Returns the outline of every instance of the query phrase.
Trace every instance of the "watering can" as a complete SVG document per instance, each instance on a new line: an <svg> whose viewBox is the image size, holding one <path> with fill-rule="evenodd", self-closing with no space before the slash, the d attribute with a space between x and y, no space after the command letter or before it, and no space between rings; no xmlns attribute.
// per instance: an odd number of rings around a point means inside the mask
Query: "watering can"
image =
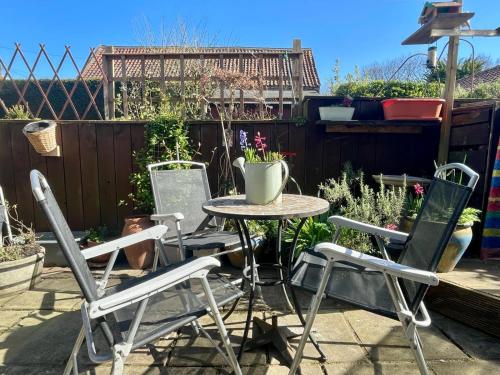
<svg viewBox="0 0 500 375"><path fill-rule="evenodd" d="M247 203L264 205L274 202L281 204L282 192L286 185L289 175L289 171L287 163L282 160L271 162L245 163L245 157L238 157L233 163L242 173L245 180L245 190ZM284 176L281 175L283 170Z"/></svg>

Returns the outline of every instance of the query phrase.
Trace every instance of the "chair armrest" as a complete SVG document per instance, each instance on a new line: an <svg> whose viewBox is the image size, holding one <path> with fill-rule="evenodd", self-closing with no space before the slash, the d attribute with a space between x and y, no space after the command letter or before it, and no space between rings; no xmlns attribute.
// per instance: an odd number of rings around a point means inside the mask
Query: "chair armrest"
<svg viewBox="0 0 500 375"><path fill-rule="evenodd" d="M381 237L384 237L403 242L406 242L409 234L402 232L379 227L369 224L364 223L343 217L339 216L332 216L327 219L331 223L338 226L352 229L357 230L374 235Z"/></svg>
<svg viewBox="0 0 500 375"><path fill-rule="evenodd" d="M438 276L434 273L399 264L392 261L375 257L331 243L321 243L315 246L315 251L323 254L331 261L345 261L368 268L386 273L399 278L402 278L430 285L437 285L439 282Z"/></svg>
<svg viewBox="0 0 500 375"><path fill-rule="evenodd" d="M91 258L118 250L124 247L144 241L153 239L154 240L160 239L167 231L167 226L163 225L157 225L137 233L133 234L86 249L81 252L83 256L87 259Z"/></svg>
<svg viewBox="0 0 500 375"><path fill-rule="evenodd" d="M107 314L150 297L189 279L205 277L211 268L220 266L220 262L216 259L212 257L201 257L172 269L153 278L100 299L89 304L89 314L91 318L96 318Z"/></svg>
<svg viewBox="0 0 500 375"><path fill-rule="evenodd" d="M149 217L153 221L170 221L175 223L175 222L183 220L184 218L183 214L179 212L175 212L177 213L165 214L154 214Z"/></svg>

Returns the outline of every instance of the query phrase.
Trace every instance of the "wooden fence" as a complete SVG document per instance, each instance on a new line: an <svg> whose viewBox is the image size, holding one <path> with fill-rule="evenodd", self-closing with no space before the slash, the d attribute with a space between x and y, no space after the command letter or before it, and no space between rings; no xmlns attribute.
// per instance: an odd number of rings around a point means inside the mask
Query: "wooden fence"
<svg viewBox="0 0 500 375"><path fill-rule="evenodd" d="M117 205L120 201L125 200L132 189L129 183L129 175L135 168L131 154L143 145L144 122L82 121L63 121L58 128L58 136L62 151L62 157L43 157L37 154L29 144L21 131L26 121L13 121L0 121L0 182L9 201L18 203L19 217L27 223L32 222L38 231L47 229L47 224L33 202L28 176L31 169L36 168L46 175L51 186L72 229L79 230L104 224L113 229L121 228L124 218L130 211L130 207ZM291 172L306 194L316 194L318 184L327 178L338 177L345 162L350 161L355 168L363 168L370 182L370 175L381 173L392 174L409 173L415 175L430 175L433 169L432 163L437 151L437 128L426 130L420 134L347 134L325 133L324 126L309 123L301 126L290 122L271 121L267 122L238 122L234 126L232 157L240 156L238 137L240 130L248 132L248 138L252 139L257 132L264 136L272 149L288 153ZM216 122L190 123L189 133L194 146L199 148L197 159L208 163L208 172L211 188L214 194L219 190L219 161L222 151L221 126ZM238 183L241 187L241 178L237 175Z"/></svg>

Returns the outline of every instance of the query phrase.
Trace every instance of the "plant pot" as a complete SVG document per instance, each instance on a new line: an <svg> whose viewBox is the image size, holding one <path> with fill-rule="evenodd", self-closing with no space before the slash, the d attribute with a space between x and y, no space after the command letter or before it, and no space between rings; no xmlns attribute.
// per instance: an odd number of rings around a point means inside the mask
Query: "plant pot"
<svg viewBox="0 0 500 375"><path fill-rule="evenodd" d="M274 202L281 203L282 194L281 193L285 186L288 179L288 167L285 161L278 161L274 162L245 163L245 191L247 203L252 204L264 205ZM286 176L282 177L282 167Z"/></svg>
<svg viewBox="0 0 500 375"><path fill-rule="evenodd" d="M154 253L154 240L148 240L124 248L125 255L131 268L136 269L144 269L151 266ZM153 226L153 224L148 215L139 215L125 218L125 223L122 232L122 236L124 236L140 232Z"/></svg>
<svg viewBox="0 0 500 375"><path fill-rule="evenodd" d="M241 269L243 269L245 265L245 257L242 250L230 253L227 254L227 255L231 265L236 268ZM257 246L259 247L254 248L254 257L257 263L262 253L263 248L261 246Z"/></svg>
<svg viewBox="0 0 500 375"><path fill-rule="evenodd" d="M351 121L355 110L355 107L332 106L327 107L319 107L320 118L321 120L338 121Z"/></svg>
<svg viewBox="0 0 500 375"><path fill-rule="evenodd" d="M442 273L454 271L453 270L460 260L470 244L473 236L472 225L458 225L455 229L444 251L437 268L437 272ZM414 220L409 218L403 218L400 223L399 230L404 232L409 233L414 222Z"/></svg>
<svg viewBox="0 0 500 375"><path fill-rule="evenodd" d="M472 229L472 225L466 225L462 226L457 226L451 237L449 242L438 265L437 272L442 273L449 272L453 271L455 267L460 260L470 244L472 240L473 234Z"/></svg>
<svg viewBox="0 0 500 375"><path fill-rule="evenodd" d="M88 259L87 262L90 267L97 268L101 268L106 267L107 264L111 256L111 252L106 254L100 255L96 257ZM83 248L88 248L96 246L102 244L102 242L96 242L91 240L87 240L86 242L86 246Z"/></svg>
<svg viewBox="0 0 500 375"><path fill-rule="evenodd" d="M40 250L38 253L19 260L4 262L0 263L0 297L2 297L31 289L40 279L43 269L44 256L45 252L44 248L40 246Z"/></svg>
<svg viewBox="0 0 500 375"><path fill-rule="evenodd" d="M26 125L23 129L23 134L27 137L29 141L32 145L37 153L43 154L48 153L56 149L57 145L56 132L56 127L57 125L55 121L49 121L45 120L41 121L32 122Z"/></svg>
<svg viewBox="0 0 500 375"><path fill-rule="evenodd" d="M443 99L427 98L394 98L381 101L385 120L441 120L440 116L443 104L445 102Z"/></svg>

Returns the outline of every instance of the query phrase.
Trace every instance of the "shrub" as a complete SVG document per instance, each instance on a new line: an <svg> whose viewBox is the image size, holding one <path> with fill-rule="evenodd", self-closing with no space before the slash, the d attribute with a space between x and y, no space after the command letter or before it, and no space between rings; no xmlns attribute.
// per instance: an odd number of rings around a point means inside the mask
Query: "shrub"
<svg viewBox="0 0 500 375"><path fill-rule="evenodd" d="M6 119L19 119L26 120L31 119L31 117L27 109L22 105L14 105L7 109L7 111L4 117Z"/></svg>
<svg viewBox="0 0 500 375"><path fill-rule="evenodd" d="M330 179L319 186L320 191L324 198L331 203L330 213L373 225L395 229L400 219L406 196L406 188L386 188L381 181L377 192L364 182L364 175L362 171L354 171L348 163L344 169L339 179ZM358 231L341 228L338 243L343 246L356 250L370 253L374 252L369 236Z"/></svg>
<svg viewBox="0 0 500 375"><path fill-rule="evenodd" d="M455 96L458 98L484 99L500 99L500 79L490 83L480 83L475 86L472 92L470 90L466 90L460 86L458 86L455 92Z"/></svg>
<svg viewBox="0 0 500 375"><path fill-rule="evenodd" d="M380 80L373 81L354 81L340 84L333 89L332 90L331 94L339 96L345 96L349 95L355 97L439 97L444 85L434 82L430 83L413 81L391 81L387 82Z"/></svg>

